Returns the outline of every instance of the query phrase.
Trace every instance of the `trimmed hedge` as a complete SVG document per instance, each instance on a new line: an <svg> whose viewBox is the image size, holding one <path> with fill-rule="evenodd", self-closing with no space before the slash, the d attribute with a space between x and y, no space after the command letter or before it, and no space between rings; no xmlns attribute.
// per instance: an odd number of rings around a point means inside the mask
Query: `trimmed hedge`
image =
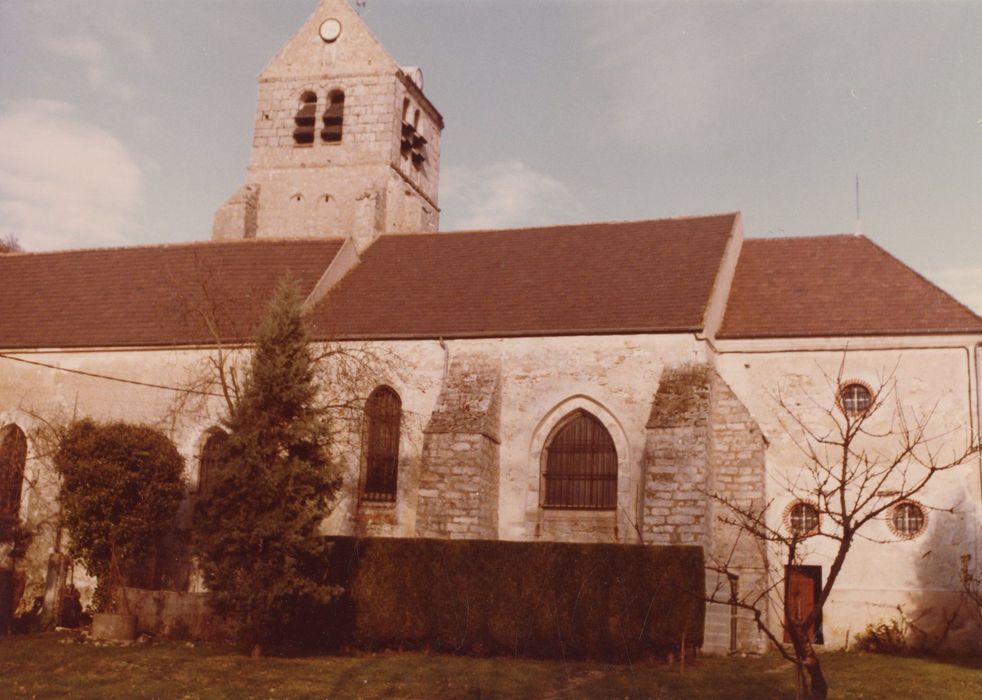
<svg viewBox="0 0 982 700"><path fill-rule="evenodd" d="M320 630L332 643L372 648L423 648L457 653L569 658L601 658L621 661L648 655L664 655L684 645L695 646L702 644L704 611L703 555L700 547L452 540L335 537L332 542L328 573L331 583L344 588Z"/></svg>

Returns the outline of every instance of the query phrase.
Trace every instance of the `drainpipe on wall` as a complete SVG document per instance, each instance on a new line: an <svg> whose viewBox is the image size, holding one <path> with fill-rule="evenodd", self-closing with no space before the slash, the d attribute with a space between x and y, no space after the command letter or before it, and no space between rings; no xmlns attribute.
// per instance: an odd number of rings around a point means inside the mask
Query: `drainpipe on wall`
<svg viewBox="0 0 982 700"><path fill-rule="evenodd" d="M976 394L976 414L977 420L975 426L977 433L975 438L981 442L978 446L979 458L978 475L980 482L980 493L982 493L982 441L979 437L982 432L982 395L980 395L980 378L979 371L982 364L982 343L976 343L974 356L975 366ZM976 553L978 566L978 560L979 552Z"/></svg>
<svg viewBox="0 0 982 700"><path fill-rule="evenodd" d="M438 342L444 353L443 382L445 383L447 377L449 364L449 350L447 345L444 341L442 337L440 337Z"/></svg>

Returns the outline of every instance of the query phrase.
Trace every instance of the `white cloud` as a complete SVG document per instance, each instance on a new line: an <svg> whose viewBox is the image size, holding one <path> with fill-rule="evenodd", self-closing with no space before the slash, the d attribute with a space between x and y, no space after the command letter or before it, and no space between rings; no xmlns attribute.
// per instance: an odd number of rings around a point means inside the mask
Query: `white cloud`
<svg viewBox="0 0 982 700"><path fill-rule="evenodd" d="M15 234L25 249L31 251L85 246L125 244L140 229L137 220L143 205L143 174L121 142L108 132L81 119L73 106L60 102L43 100L17 102L0 114L0 234Z"/></svg>
<svg viewBox="0 0 982 700"><path fill-rule="evenodd" d="M536 171L523 162L515 160L486 166L476 170L450 168L441 173L442 205L444 213L442 228L452 230L501 228L550 224L577 220L583 213L576 198L566 185L553 177Z"/></svg>
<svg viewBox="0 0 982 700"><path fill-rule="evenodd" d="M936 283L978 314L982 315L982 266L970 267L948 268L935 273L931 277Z"/></svg>

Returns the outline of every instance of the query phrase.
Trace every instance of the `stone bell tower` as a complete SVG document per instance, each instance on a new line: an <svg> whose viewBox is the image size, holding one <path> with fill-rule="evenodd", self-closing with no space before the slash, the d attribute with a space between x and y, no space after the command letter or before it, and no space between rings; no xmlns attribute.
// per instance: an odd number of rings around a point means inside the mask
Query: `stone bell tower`
<svg viewBox="0 0 982 700"><path fill-rule="evenodd" d="M213 239L313 236L352 236L361 250L383 232L437 231L439 223L438 186L442 116L423 94L421 70L397 65L345 0L325 0L260 74L254 138L245 184L214 213Z"/></svg>

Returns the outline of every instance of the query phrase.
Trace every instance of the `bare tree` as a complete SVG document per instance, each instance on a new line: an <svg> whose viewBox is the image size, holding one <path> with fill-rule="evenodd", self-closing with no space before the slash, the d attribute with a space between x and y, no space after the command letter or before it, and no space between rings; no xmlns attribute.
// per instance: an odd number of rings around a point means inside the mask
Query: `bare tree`
<svg viewBox="0 0 982 700"><path fill-rule="evenodd" d="M209 337L209 350L187 369L183 386L165 419L174 424L183 417L215 412L219 417L228 416L241 397L242 377L251 359L253 344L253 328L244 324L251 316L235 312L241 302L227 287L219 262L195 254L191 265L171 274L174 291L171 311L194 342L199 342L202 331ZM312 358L324 393L320 397L323 407L330 412L336 433L342 435L358 432L362 409L369 394L380 381L401 378L402 361L392 352L376 345L351 341L342 342L327 338L312 342ZM220 408L208 410L217 400Z"/></svg>
<svg viewBox="0 0 982 700"><path fill-rule="evenodd" d="M972 559L971 555L966 554L961 556L961 563L959 575L964 595L968 602L970 608L975 614L977 623L982 627L982 574L973 569L971 561Z"/></svg>
<svg viewBox="0 0 982 700"><path fill-rule="evenodd" d="M711 568L719 574L719 584L709 595L710 602L735 606L749 612L762 636L796 669L799 695L824 700L829 690L815 647L815 634L825 606L839 578L849 553L858 542L887 542L873 537L867 528L873 521L891 518L924 491L933 478L973 459L979 449L975 434L932 431L937 405L922 411L900 400L894 371L883 373L877 387L843 385L845 355L836 376L824 374L829 390L824 401L810 398L811 406L793 400L780 390L774 395L780 427L801 456L798 468L775 477L791 503L801 505L779 520L769 511L776 501L750 506L713 495L722 508L721 520L736 529L738 538L751 538L767 550L770 564L767 584L741 597L729 585L740 573L729 556L713 562ZM814 603L807 611L798 608L802 592L789 577L809 550L820 543L832 557L826 578L814 591Z"/></svg>
<svg viewBox="0 0 982 700"><path fill-rule="evenodd" d="M0 254L22 252L23 249L14 233L9 233L0 237Z"/></svg>

